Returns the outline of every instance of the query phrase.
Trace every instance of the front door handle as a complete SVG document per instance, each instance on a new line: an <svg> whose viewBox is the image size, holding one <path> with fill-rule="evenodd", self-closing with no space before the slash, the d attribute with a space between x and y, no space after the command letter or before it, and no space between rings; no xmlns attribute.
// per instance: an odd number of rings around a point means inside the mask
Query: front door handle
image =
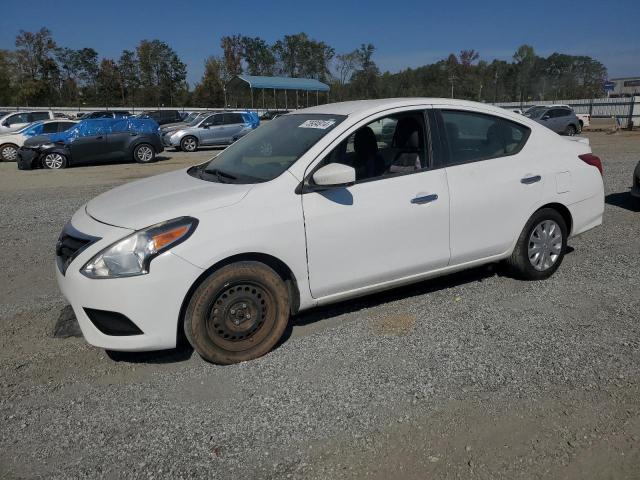
<svg viewBox="0 0 640 480"><path fill-rule="evenodd" d="M525 177L521 179L521 183L527 185L535 183L540 181L541 180L541 176L540 175L537 175L533 176Z"/></svg>
<svg viewBox="0 0 640 480"><path fill-rule="evenodd" d="M432 202L437 200L439 195L435 194L429 194L431 195L426 195L413 198L411 201L412 204L424 204Z"/></svg>

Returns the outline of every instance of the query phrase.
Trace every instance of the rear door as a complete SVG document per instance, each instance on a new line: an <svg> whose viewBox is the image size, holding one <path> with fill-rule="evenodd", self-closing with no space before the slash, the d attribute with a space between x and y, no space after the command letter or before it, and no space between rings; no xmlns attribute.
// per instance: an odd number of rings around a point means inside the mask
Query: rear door
<svg viewBox="0 0 640 480"><path fill-rule="evenodd" d="M137 136L137 134L129 129L129 120L124 119L113 122L107 134L106 150L107 150L106 158L114 160L129 156L128 147L133 137Z"/></svg>
<svg viewBox="0 0 640 480"><path fill-rule="evenodd" d="M245 126L244 119L240 113L224 113L224 126L223 133L221 138L221 142L226 143L230 143L235 140L237 135L242 131Z"/></svg>
<svg viewBox="0 0 640 480"><path fill-rule="evenodd" d="M479 112L472 109L443 109L438 112L438 130L442 140L442 160L445 165L449 188L451 211L451 265L456 265L505 253L509 250L541 197L545 179L532 149L524 148L531 132L528 127L504 118Z"/></svg>

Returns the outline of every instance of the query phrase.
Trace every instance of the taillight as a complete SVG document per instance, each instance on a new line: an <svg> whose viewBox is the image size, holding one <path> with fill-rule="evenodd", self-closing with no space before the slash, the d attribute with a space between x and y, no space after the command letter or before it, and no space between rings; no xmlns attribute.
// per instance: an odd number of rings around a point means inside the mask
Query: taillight
<svg viewBox="0 0 640 480"><path fill-rule="evenodd" d="M602 163L599 157L595 155L591 154L583 154L578 157L586 163L597 168L601 174L602 176L603 174L603 168Z"/></svg>

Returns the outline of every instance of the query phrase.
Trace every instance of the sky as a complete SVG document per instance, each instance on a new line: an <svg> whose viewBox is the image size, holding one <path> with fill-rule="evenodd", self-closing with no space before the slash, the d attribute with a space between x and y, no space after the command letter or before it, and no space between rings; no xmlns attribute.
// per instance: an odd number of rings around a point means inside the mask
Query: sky
<svg viewBox="0 0 640 480"><path fill-rule="evenodd" d="M0 21L0 49L14 49L15 35L21 30L34 31L44 26L50 29L58 45L76 49L92 46L103 57L118 58L123 49L134 49L140 40L157 38L169 44L188 66L188 79L192 84L202 77L205 57L221 54L220 37L235 34L260 37L271 43L285 35L304 31L312 38L326 42L339 53L349 52L363 43L372 43L376 48L374 59L382 71L388 70L392 72L433 62L464 49L476 49L484 60L502 59L510 60L518 45L531 44L538 55L546 56L554 52L593 56L608 68L610 78L640 75L640 32L638 0L516 1L441 0L437 1L390 0L334 1L274 1L124 0L29 0L28 5L18 1L2 2Z"/></svg>

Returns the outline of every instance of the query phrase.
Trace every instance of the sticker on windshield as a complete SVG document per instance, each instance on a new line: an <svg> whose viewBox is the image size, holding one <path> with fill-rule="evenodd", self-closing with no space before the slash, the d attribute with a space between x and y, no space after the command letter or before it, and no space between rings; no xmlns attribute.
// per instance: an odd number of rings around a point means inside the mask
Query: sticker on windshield
<svg viewBox="0 0 640 480"><path fill-rule="evenodd" d="M326 129L330 127L335 124L335 119L330 119L328 120L307 120L300 125L299 124L299 128L307 128L322 129Z"/></svg>

